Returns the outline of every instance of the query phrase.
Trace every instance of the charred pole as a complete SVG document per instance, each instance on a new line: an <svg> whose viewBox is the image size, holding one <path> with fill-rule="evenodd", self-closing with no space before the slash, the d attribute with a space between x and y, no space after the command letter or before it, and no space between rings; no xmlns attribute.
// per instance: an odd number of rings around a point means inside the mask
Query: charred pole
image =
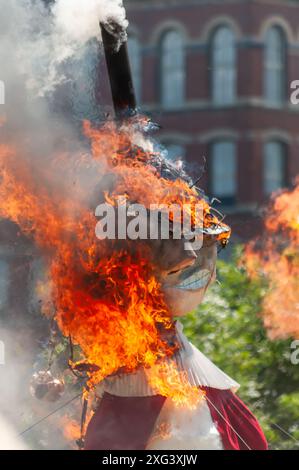
<svg viewBox="0 0 299 470"><path fill-rule="evenodd" d="M127 40L125 36L126 34L122 27L114 21L106 23L100 23L104 50L111 90L116 119L121 120L128 115L130 116L135 114L137 105L136 100L128 52Z"/></svg>

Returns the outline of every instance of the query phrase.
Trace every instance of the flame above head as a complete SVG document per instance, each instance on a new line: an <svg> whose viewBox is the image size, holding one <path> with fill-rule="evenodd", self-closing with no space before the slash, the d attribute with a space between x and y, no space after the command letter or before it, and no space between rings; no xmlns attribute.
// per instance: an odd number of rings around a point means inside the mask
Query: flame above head
<svg viewBox="0 0 299 470"><path fill-rule="evenodd" d="M152 163L153 153L132 144L132 130L129 125L120 130L112 121L97 130L85 121L84 133L91 143L91 155L55 155L40 172L30 166L30 159L24 159L18 147L0 145L0 166L1 170L0 191L0 216L17 223L24 234L31 236L42 253L48 260L55 316L62 333L79 346L88 364L93 367L89 375L89 388L111 375L122 371L130 373L139 367L152 368L149 377L157 392L172 397L176 403L195 405L200 393L178 377L178 373L173 366L165 375L157 365L161 359L172 355L178 346L163 339L163 332L171 331L175 326L166 304L147 249L143 247L132 252L128 243L124 242L121 249L116 249L112 241L99 241L95 235L96 222L94 211L97 195L102 194L101 183L113 174L113 185L105 192L107 200L114 200L118 195L147 206L151 203L170 204L196 203L199 199L197 191L180 178L172 181L162 177ZM85 172L92 166L91 199L85 198L86 185L77 177L71 192L69 186L56 184L57 176L62 174L65 182ZM204 224L209 227L221 223L210 211L208 203L204 200ZM51 315L47 302L43 307L45 315Z"/></svg>
<svg viewBox="0 0 299 470"><path fill-rule="evenodd" d="M192 187L189 182L179 177L173 180L161 176L161 170L163 166L163 161L158 152L151 150L146 151L141 147L132 143L137 134L136 129L136 122L133 130L125 126L119 130L112 121L99 130L92 127L87 120L84 124L84 133L91 140L91 144L93 157L97 160L108 156L109 165L113 168L113 172L118 180L109 198L109 203L115 201L116 197L122 195L130 201L138 203L148 207L152 204L162 204L169 206L173 204L190 206L190 212L193 222L206 228L222 227L217 239L224 243L228 241L230 234L230 228L220 221L217 216L213 213L209 204L204 197L199 197L197 189ZM202 220L195 220L196 215L195 206L200 203L202 207ZM141 128L145 125L141 116L138 120ZM174 164L173 168L178 170L179 176L179 169Z"/></svg>
<svg viewBox="0 0 299 470"><path fill-rule="evenodd" d="M267 212L265 223L265 233L263 238L250 243L245 252L244 261L249 273L253 277L263 273L269 284L269 288L263 300L263 315L265 325L269 332L269 336L273 339L291 337L299 338L299 179L293 190L286 190L278 194L274 194Z"/></svg>

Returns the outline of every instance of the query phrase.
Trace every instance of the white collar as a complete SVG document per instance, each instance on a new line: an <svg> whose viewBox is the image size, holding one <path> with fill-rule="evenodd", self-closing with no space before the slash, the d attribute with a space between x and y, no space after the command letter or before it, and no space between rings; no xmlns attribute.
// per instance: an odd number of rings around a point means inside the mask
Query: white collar
<svg viewBox="0 0 299 470"><path fill-rule="evenodd" d="M183 327L180 322L176 322L177 338L180 345L180 349L171 360L175 359L178 370L186 373L191 386L204 387L209 387L224 390L230 389L235 391L239 388L239 384L222 371L214 364L202 353L189 342L183 332ZM141 369L131 374L123 374L105 379L99 387L98 393L105 391L113 395L120 396L151 396L156 394L148 383L145 373L143 369Z"/></svg>

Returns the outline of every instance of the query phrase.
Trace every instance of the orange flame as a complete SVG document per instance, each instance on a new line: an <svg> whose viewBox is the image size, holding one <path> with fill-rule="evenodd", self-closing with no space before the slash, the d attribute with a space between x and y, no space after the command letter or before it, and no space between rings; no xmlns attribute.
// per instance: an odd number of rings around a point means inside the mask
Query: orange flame
<svg viewBox="0 0 299 470"><path fill-rule="evenodd" d="M265 222L266 231L264 237L253 242L247 247L245 254L245 263L251 276L255 276L262 273L269 282L269 289L263 300L263 312L264 322L271 338L299 337L299 179L296 187L292 190L282 192L273 196Z"/></svg>
<svg viewBox="0 0 299 470"><path fill-rule="evenodd" d="M62 418L61 417L60 424L63 430L63 434L66 440L71 441L75 441L75 442L79 440L81 436L81 433L80 424L76 421L66 416Z"/></svg>
<svg viewBox="0 0 299 470"><path fill-rule="evenodd" d="M157 363L148 371L146 371L148 382L157 393L172 398L173 403L177 406L186 406L190 409L195 409L200 402L205 396L205 392L199 389L195 386L191 386L188 380L186 372L178 371L175 363L171 361L168 363Z"/></svg>
<svg viewBox="0 0 299 470"><path fill-rule="evenodd" d="M132 372L140 366L151 367L164 357L173 355L175 348L164 341L160 331L173 329L173 321L164 300L148 251L144 248L132 253L127 243L123 245L121 250L116 250L112 242L98 241L95 235L96 218L83 195L85 187L77 180L76 193L72 194L55 183L57 175L70 176L70 167L77 165L79 170L89 168L93 162L99 165L92 168L100 182L113 174L114 183L112 188L108 188L106 197L112 199L121 195L145 205L154 203L179 204L198 202L198 194L182 180L170 181L162 178L149 162L150 154L137 146L132 145L130 132L118 129L114 123L108 123L100 129L95 129L86 121L84 127L85 135L90 139L93 160L85 155L78 161L72 163L72 156L56 155L45 169L36 174L37 169L20 156L20 152L12 147L0 146L0 166L1 170L0 191L0 216L11 220L19 225L24 234L32 236L36 244L48 260L57 322L64 336L71 336L73 341L79 345L88 363L97 366L97 372L90 373L89 386L93 386L108 376L120 370ZM169 369L167 374L161 373L161 366L157 366L150 378L158 393L172 397L176 403L195 403L200 393L178 379L176 368ZM204 201L204 224L220 223L211 213L208 203ZM102 192L95 186L92 190L94 200L97 190L100 196ZM44 313L50 315L48 305L44 303Z"/></svg>

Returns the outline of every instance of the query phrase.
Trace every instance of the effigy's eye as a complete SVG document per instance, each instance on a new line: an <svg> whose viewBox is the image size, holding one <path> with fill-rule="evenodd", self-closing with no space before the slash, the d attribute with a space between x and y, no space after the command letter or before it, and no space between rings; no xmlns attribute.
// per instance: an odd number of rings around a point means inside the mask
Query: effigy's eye
<svg viewBox="0 0 299 470"><path fill-rule="evenodd" d="M167 273L168 277L170 275L178 274L176 273L182 272L186 270L190 267L189 263L188 265L177 269L171 271Z"/></svg>
<svg viewBox="0 0 299 470"><path fill-rule="evenodd" d="M176 274L181 271L179 270L181 269L176 269L178 270L174 270L167 273L167 275L171 275Z"/></svg>

